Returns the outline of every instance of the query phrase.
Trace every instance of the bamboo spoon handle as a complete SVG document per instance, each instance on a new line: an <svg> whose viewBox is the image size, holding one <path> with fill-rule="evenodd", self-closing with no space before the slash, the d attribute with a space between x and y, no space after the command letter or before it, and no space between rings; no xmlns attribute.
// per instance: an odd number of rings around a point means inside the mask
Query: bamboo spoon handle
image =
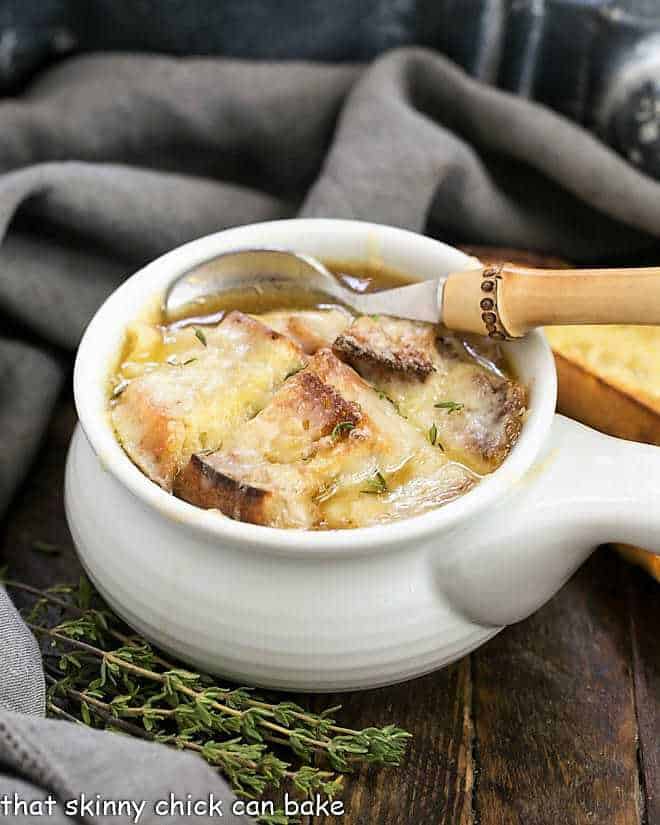
<svg viewBox="0 0 660 825"><path fill-rule="evenodd" d="M523 337L533 327L568 324L660 324L660 267L617 269L546 270L521 267L510 264L496 264L473 270L449 274L443 287L442 321L451 329L473 332L499 339Z"/></svg>

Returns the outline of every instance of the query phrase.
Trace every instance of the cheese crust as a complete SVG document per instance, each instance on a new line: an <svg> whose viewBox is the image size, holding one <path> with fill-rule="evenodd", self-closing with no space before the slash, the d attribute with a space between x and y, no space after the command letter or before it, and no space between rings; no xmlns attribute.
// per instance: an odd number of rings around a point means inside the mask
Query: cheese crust
<svg viewBox="0 0 660 825"><path fill-rule="evenodd" d="M475 479L466 468L449 460L372 389L354 370L339 360L329 349L323 349L311 358L306 368L288 380L264 410L234 431L221 450L205 456L194 456L175 482L175 493L190 502L216 508L237 519L280 527L343 528L375 523L409 514L412 507L420 511L448 500L472 487Z"/></svg>
<svg viewBox="0 0 660 825"><path fill-rule="evenodd" d="M491 472L502 462L518 438L527 401L524 388L501 372L502 355L490 341L488 359L475 359L475 347L482 346L472 338L462 338L429 324L386 318L365 317L360 318L334 342L334 351L353 365L368 382L382 391L411 423L423 432L433 432L437 441L452 456L480 474Z"/></svg>
<svg viewBox="0 0 660 825"><path fill-rule="evenodd" d="M193 329L184 329L176 337L176 357L146 367L126 388L116 400L111 412L113 424L124 449L141 470L165 489L171 491L175 475L197 451L218 449L227 435L241 422L250 418L263 408L286 377L304 365L305 356L295 342L249 317L235 311L214 328L205 328L198 339Z"/></svg>

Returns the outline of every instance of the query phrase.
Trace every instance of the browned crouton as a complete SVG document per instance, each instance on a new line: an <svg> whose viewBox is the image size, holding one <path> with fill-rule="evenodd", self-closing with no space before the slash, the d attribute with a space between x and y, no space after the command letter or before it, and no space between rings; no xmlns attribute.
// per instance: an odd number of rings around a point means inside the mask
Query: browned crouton
<svg viewBox="0 0 660 825"><path fill-rule="evenodd" d="M363 378L381 391L420 432L427 433L453 457L480 473L489 472L499 466L519 436L526 407L526 393L524 388L501 372L501 352L494 353L491 341L482 345L475 336L463 337L429 324L382 317L377 319L361 317L332 346L335 353L353 364Z"/></svg>
<svg viewBox="0 0 660 825"><path fill-rule="evenodd" d="M227 434L239 424L254 415L267 404L274 392L290 373L302 368L306 360L303 351L290 339L239 312L232 312L216 327L206 327L196 336L190 328L167 334L170 339L178 337L185 343L177 352L176 361L154 364L131 382L115 402L111 414L118 438L131 459L151 478L167 490L171 490L174 476L195 451L218 448Z"/></svg>

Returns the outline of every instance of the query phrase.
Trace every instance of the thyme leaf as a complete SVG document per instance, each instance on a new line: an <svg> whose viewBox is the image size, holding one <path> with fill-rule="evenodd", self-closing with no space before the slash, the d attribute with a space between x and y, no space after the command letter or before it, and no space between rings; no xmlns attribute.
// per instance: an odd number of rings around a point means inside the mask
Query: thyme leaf
<svg viewBox="0 0 660 825"><path fill-rule="evenodd" d="M354 429L355 429L355 424L351 421L347 421L339 422L333 429L332 434L331 434L333 438L337 438L342 437L343 433L347 433Z"/></svg>
<svg viewBox="0 0 660 825"><path fill-rule="evenodd" d="M114 399L118 398L128 387L130 382L127 380L122 380L117 383L113 389L111 394L111 398Z"/></svg>
<svg viewBox="0 0 660 825"><path fill-rule="evenodd" d="M449 414L463 410L464 404L460 402L450 401L445 401L434 404L434 408L446 409Z"/></svg>
<svg viewBox="0 0 660 825"><path fill-rule="evenodd" d="M183 367L188 365L198 360L196 357L192 357L180 363L175 355L171 355L166 359L166 363L171 366L176 366Z"/></svg>
<svg viewBox="0 0 660 825"><path fill-rule="evenodd" d="M31 546L34 551L47 555L59 555L62 551L62 547L56 544L50 542L39 540L33 541Z"/></svg>
<svg viewBox="0 0 660 825"><path fill-rule="evenodd" d="M293 369L286 374L284 380L286 380L291 377L295 375L303 369L304 369L304 366L300 366Z"/></svg>
<svg viewBox="0 0 660 825"><path fill-rule="evenodd" d="M361 493L370 494L381 494L389 491L387 483L382 473L378 469L373 477L367 480L367 488L362 490Z"/></svg>
<svg viewBox="0 0 660 825"><path fill-rule="evenodd" d="M428 439L431 445L435 446L437 439L437 427L434 422L428 432Z"/></svg>
<svg viewBox="0 0 660 825"><path fill-rule="evenodd" d="M206 336L203 330L199 327L195 327L194 331L195 337L199 340L201 344L205 347L207 346L207 341Z"/></svg>
<svg viewBox="0 0 660 825"><path fill-rule="evenodd" d="M401 411L399 405L393 398L383 391L379 389L375 389L380 399L388 401L394 408L397 413L403 418L408 418Z"/></svg>

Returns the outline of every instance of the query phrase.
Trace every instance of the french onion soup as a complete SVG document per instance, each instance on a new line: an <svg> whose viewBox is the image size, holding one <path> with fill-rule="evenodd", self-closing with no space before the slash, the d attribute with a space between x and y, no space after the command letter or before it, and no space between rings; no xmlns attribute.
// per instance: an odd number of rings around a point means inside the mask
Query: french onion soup
<svg viewBox="0 0 660 825"><path fill-rule="evenodd" d="M280 528L329 529L365 526L418 514L456 499L502 463L519 435L526 407L526 389L514 379L499 344L488 339L452 333L441 327L382 316L353 316L341 307L325 305L309 307L291 295L291 308L267 306L257 300L250 314L208 304L191 308L190 315L167 327L156 312L127 326L123 348L110 382L110 414L118 440L137 467L163 489L197 506L216 509L233 519ZM405 277L367 265L329 265L346 286L361 291L402 284Z"/></svg>

